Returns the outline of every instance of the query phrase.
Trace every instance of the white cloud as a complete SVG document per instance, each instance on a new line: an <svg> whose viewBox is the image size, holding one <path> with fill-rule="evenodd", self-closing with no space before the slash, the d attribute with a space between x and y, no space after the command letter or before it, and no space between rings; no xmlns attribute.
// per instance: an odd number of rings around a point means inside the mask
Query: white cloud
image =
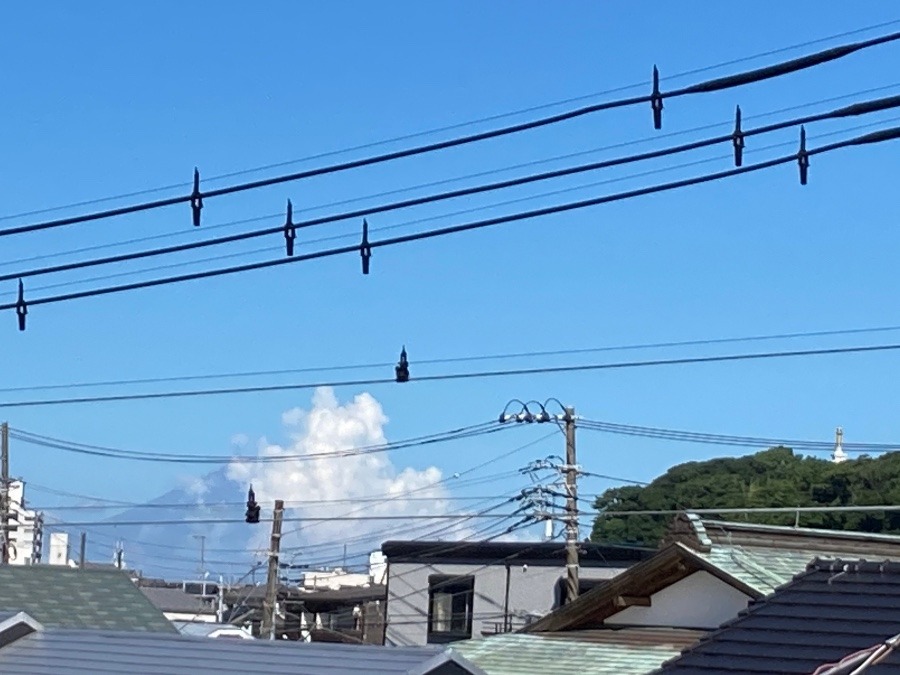
<svg viewBox="0 0 900 675"><path fill-rule="evenodd" d="M299 456L282 462L252 463L236 459L228 466L227 477L243 486L252 483L259 502L270 514L274 498L283 499L287 504L286 517L336 517L352 512L356 515L431 515L451 512L441 471L433 466L421 470L395 467L388 453L359 454L340 457L327 456L335 452L385 444L384 428L388 420L377 400L368 393L361 393L342 405L330 388L320 388L313 394L311 409L294 408L283 413L282 420L288 442L282 445L261 439L257 447L257 456L264 457ZM339 547L349 539L371 534L375 538L372 543L351 545L351 551L376 548L382 539L416 537L446 525L450 521L334 521L322 522L286 522L282 547L327 543ZM250 544L255 547L264 546L267 536L266 528L256 528L257 536ZM460 528L450 528L440 536L465 536L470 531ZM336 499L359 500L351 503L326 503ZM324 502L292 507L290 502ZM420 526L415 532L407 531L414 525ZM376 531L387 530L379 539ZM312 554L303 561L314 562ZM377 497L378 501L360 501Z"/></svg>

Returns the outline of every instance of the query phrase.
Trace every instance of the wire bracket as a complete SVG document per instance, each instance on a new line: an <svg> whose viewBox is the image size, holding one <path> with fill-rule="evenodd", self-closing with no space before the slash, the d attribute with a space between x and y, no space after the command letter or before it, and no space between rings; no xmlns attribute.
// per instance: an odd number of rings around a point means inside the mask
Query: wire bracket
<svg viewBox="0 0 900 675"><path fill-rule="evenodd" d="M18 320L18 327L20 331L24 331L26 327L26 317L28 312L28 308L24 298L24 288L23 281L19 278L18 285L18 296L15 308Z"/></svg>
<svg viewBox="0 0 900 675"><path fill-rule="evenodd" d="M653 113L654 128L658 130L662 127L663 98L659 86L659 71L655 64L653 70L653 89L651 97L651 105Z"/></svg>
<svg viewBox="0 0 900 675"><path fill-rule="evenodd" d="M806 136L805 127L801 125L800 132L800 146L797 157L800 175L800 181L801 185L807 185L808 178L809 156L806 146Z"/></svg>
<svg viewBox="0 0 900 675"><path fill-rule="evenodd" d="M735 128L733 134L734 162L736 167L742 167L743 153L745 145L744 135L741 126L742 115L740 106L736 106L735 123Z"/></svg>
<svg viewBox="0 0 900 675"><path fill-rule="evenodd" d="M201 222L201 211L203 207L202 195L200 191L200 177L198 168L195 167L193 179L193 191L190 198L190 203L192 211L192 222L195 227L200 226Z"/></svg>
<svg viewBox="0 0 900 675"><path fill-rule="evenodd" d="M372 251L368 236L368 226L367 221L365 218L363 221L362 240L360 246L360 253L362 261L362 271L364 275L368 275L370 268L370 260L372 256Z"/></svg>
<svg viewBox="0 0 900 675"><path fill-rule="evenodd" d="M288 198L287 205L286 221L284 227L284 235L286 246L286 254L290 257L294 255L294 241L296 237L296 228L292 219L292 202Z"/></svg>

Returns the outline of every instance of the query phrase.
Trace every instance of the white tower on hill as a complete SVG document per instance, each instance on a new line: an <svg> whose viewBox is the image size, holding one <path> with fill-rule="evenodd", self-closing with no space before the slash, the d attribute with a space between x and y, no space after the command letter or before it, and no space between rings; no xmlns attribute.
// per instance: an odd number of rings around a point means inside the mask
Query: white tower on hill
<svg viewBox="0 0 900 675"><path fill-rule="evenodd" d="M836 432L835 448L831 455L832 462L837 463L842 463L848 460L848 456L842 447L843 431L841 427L837 427Z"/></svg>

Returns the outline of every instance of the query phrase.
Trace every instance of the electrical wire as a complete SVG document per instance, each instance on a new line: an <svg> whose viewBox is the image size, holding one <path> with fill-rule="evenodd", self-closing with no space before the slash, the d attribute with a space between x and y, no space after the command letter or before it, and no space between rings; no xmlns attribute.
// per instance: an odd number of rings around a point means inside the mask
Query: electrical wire
<svg viewBox="0 0 900 675"><path fill-rule="evenodd" d="M604 346L462 356L416 359L416 365L429 365L567 356L608 352L703 346L752 342L803 339L815 337L829 337L883 333L900 331L900 325L776 333L772 334L655 342ZM13 393L33 391L75 389L114 386L129 386L139 384L153 384L269 376L278 376L308 373L391 368L394 364L390 362L249 371L200 375L190 375L149 378L22 386L0 388L0 393Z"/></svg>
<svg viewBox="0 0 900 675"><path fill-rule="evenodd" d="M157 502L144 503L136 502L124 502L115 505L111 504L101 505L41 504L37 506L30 506L30 510L41 511L67 511L80 510L84 511L97 510L119 510L124 508L151 509L193 510L200 509L208 510L241 507L245 505L245 501L223 501L217 502L200 504L196 503L172 502L165 503ZM285 508L294 508L298 507L311 508L341 504L363 503L367 504L384 502L384 497L354 497L314 500L284 500ZM403 501L420 502L450 501L457 502L480 501L497 498L494 496L448 496L438 497L408 497Z"/></svg>
<svg viewBox="0 0 900 675"><path fill-rule="evenodd" d="M900 350L900 343L890 344L855 346L801 350L764 352L619 362L485 371L477 371L410 377L409 382L430 382L560 373L566 373L712 363L721 363L799 357L886 352ZM307 383L183 391L160 392L98 396L0 402L0 408L17 408L84 403L114 402L251 393L304 390L322 387L353 387L395 384L395 379L376 379Z"/></svg>
<svg viewBox="0 0 900 675"><path fill-rule="evenodd" d="M755 507L691 508L644 510L612 510L592 512L582 511L579 515L593 517L650 516L670 516L685 513L700 515L732 515L755 514L769 515L807 513L855 513L878 512L895 512L900 511L900 505L883 504L879 505L810 506L782 507Z"/></svg>
<svg viewBox="0 0 900 675"><path fill-rule="evenodd" d="M420 223L444 219L454 216L495 209L501 206L536 200L551 196L579 191L592 187L611 184L669 172L684 168L711 163L730 158L730 154L693 161L585 184L461 210L450 213L420 218L392 225L368 229L373 233L405 228ZM272 253L283 250L281 246L271 246L256 249L167 264L62 282L42 285L31 289L32 292L77 286L95 282L142 275L150 272L183 268L205 263L237 258L243 258L262 253ZM860 125L829 133L817 135L819 139L840 135L853 131L871 128L882 124L900 121L900 117L894 117L870 124ZM349 233L322 237L304 241L299 245L303 246L358 237L357 231ZM792 142L784 142L747 150L745 154L789 146ZM0 297L16 296L15 292L0 292Z"/></svg>
<svg viewBox="0 0 900 675"><path fill-rule="evenodd" d="M672 132L615 143L567 154L525 162L496 169L492 169L456 177L443 179L406 187L396 188L368 195L352 197L310 207L295 209L295 212L311 212L434 187L546 164L628 147L643 145L660 140L684 136L703 131L730 126L730 122L708 124ZM9 261L0 261L0 268L51 259L134 244L193 235L194 231L181 229L176 231L81 247L50 253L44 253ZM742 117L746 121L768 118L777 115L883 92L898 88L900 82L840 95ZM284 212L224 222L213 225L204 225L204 232L233 227L239 225L284 218ZM301 244L317 243L335 239L329 237L305 241ZM269 247L265 251L279 250L283 247ZM817 137L822 138L833 134L824 134ZM757 150L748 148L747 154ZM868 124L853 128L866 128Z"/></svg>
<svg viewBox="0 0 900 675"><path fill-rule="evenodd" d="M776 78L842 58L858 51L900 40L900 31L867 40L835 47L780 63L702 82L664 92L657 91L653 94L636 96L593 104L529 121L418 146L291 173L190 194L160 199L81 215L7 228L0 231L0 237L43 230L98 220L221 196L382 163L505 136L560 123L597 112L643 104L652 103L661 110L664 101L696 94L716 92Z"/></svg>
<svg viewBox="0 0 900 675"><path fill-rule="evenodd" d="M382 521L421 520L427 521L434 520L462 520L476 518L506 518L513 517L519 514L488 514L484 515L461 513L454 514L398 514L318 517L312 516L284 517L283 522L359 522ZM244 519L234 518L202 518L198 519L155 519L120 521L82 521L60 522L56 523L56 527L86 527L167 526L177 526L239 524L244 523ZM271 519L261 519L260 523L271 522Z"/></svg>
<svg viewBox="0 0 900 675"><path fill-rule="evenodd" d="M40 435L18 429L9 428L10 438L29 444L81 454L111 458L153 462L208 464L229 464L233 463L252 464L311 461L366 455L413 447L418 447L495 433L503 427L494 421L396 442L364 446L356 448L309 454L290 454L251 456L215 456L198 454L146 452L77 443Z"/></svg>
<svg viewBox="0 0 900 675"><path fill-rule="evenodd" d="M551 108L635 89L645 86L645 83L636 83L547 103L431 129L308 156L207 177L204 182L211 182L316 160L435 134ZM685 71L671 76L663 77L663 81L672 81L714 70L792 51L900 24L900 20L893 20L800 43ZM133 197L190 187L189 183L183 182L110 196L1 216L1 221L65 210Z"/></svg>
<svg viewBox="0 0 900 675"><path fill-rule="evenodd" d="M679 154L734 141L735 133L729 133L661 149L537 173L485 184L465 187L440 193L415 197L293 223L295 230L428 204L550 180ZM209 239L153 249L0 274L0 282L147 258L232 243L284 232L283 225ZM781 130L826 120L866 115L900 107L900 95L857 103L834 110L775 123L753 129L742 130L741 135L744 139Z"/></svg>
<svg viewBox="0 0 900 675"><path fill-rule="evenodd" d="M540 444L555 434L552 433L517 446L505 452L495 455L484 461L464 471L412 490L405 494L409 494L433 490L435 487L443 485L449 481L479 471L484 468L498 462L509 458L523 451ZM368 506L361 506L346 512L342 515L354 515L368 510ZM300 528L282 534L285 537L298 531ZM497 481L489 481L493 486ZM399 499L401 495L398 495L392 499ZM516 471L511 473L518 475L520 472ZM316 527L315 523L310 527ZM473 484L470 481L469 486ZM454 484L458 486L459 482Z"/></svg>
<svg viewBox="0 0 900 675"><path fill-rule="evenodd" d="M285 258L143 281L40 298L27 301L26 306L34 306L61 302L226 275L347 254L386 247L476 230L517 221L541 217L707 183L762 170L797 161L799 155L789 155L751 165L623 192L521 212L463 224L449 226L428 231L371 241L355 246L346 246ZM900 138L900 126L825 145L805 152L801 155L806 158L848 147L886 142ZM0 304L0 311L16 309L17 303Z"/></svg>
<svg viewBox="0 0 900 675"><path fill-rule="evenodd" d="M634 436L664 440L711 444L721 446L750 447L789 447L796 450L813 451L834 451L834 441L823 441L714 434L708 433L618 424L578 418L578 428L619 435ZM900 449L900 443L842 443L842 448L847 452L885 452Z"/></svg>

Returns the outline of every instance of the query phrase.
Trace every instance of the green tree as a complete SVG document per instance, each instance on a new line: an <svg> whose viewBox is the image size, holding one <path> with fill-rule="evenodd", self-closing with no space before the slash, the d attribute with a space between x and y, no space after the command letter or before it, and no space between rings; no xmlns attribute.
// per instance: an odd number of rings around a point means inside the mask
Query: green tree
<svg viewBox="0 0 900 675"><path fill-rule="evenodd" d="M681 510L725 508L873 505L900 505L900 452L884 454L876 458L865 456L839 464L796 454L789 448L777 447L748 456L687 463L675 466L646 486L627 486L608 489L594 501L597 511ZM592 533L593 541L638 543L656 546L671 521L671 516L623 515L599 515L595 520ZM900 512L823 512L800 515L801 525L814 528L890 533L900 533ZM729 518L768 524L790 525L795 522L796 514L743 514Z"/></svg>

